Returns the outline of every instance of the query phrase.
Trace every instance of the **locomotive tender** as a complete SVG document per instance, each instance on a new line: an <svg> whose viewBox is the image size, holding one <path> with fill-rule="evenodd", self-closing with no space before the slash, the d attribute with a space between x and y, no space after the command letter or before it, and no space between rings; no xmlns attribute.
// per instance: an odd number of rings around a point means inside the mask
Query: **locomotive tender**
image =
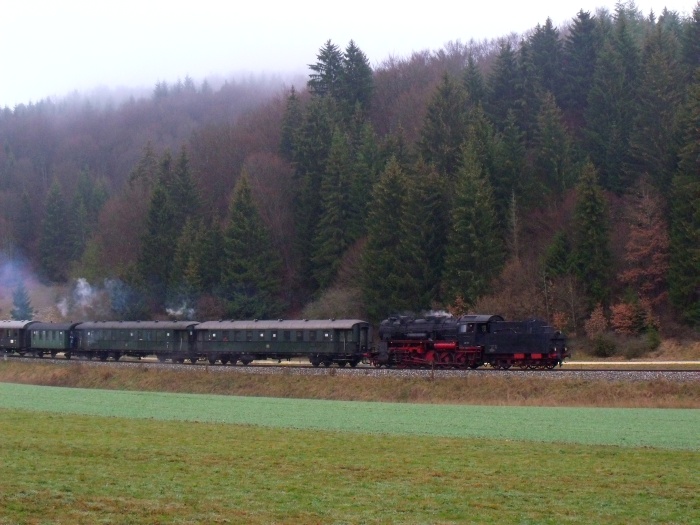
<svg viewBox="0 0 700 525"><path fill-rule="evenodd" d="M373 347L371 325L366 321L354 319L305 320L198 321L114 321L59 323L46 323L34 321L0 321L0 349L8 353L37 356L62 354L67 358L76 357L85 359L118 360L124 356L137 357L156 356L160 362L195 362L205 359L211 364L248 364L255 360L305 358L314 366L357 366L361 361L376 366L404 368L476 368L487 364L500 370L516 366L527 368L553 368L569 356L564 335L541 321L506 322L498 315L468 315L463 317L438 316L419 318L401 316L388 318L379 325L379 343Z"/></svg>

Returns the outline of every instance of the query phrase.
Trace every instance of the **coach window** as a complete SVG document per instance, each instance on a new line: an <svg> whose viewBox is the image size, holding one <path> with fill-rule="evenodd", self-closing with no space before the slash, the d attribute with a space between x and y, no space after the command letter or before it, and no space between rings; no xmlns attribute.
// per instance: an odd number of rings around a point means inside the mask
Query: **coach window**
<svg viewBox="0 0 700 525"><path fill-rule="evenodd" d="M283 340L288 342L291 341L291 332L289 331L283 331Z"/></svg>
<svg viewBox="0 0 700 525"><path fill-rule="evenodd" d="M246 331L246 341L250 342L251 341L253 340L253 333L251 330L247 330L249 331Z"/></svg>
<svg viewBox="0 0 700 525"><path fill-rule="evenodd" d="M228 342L230 339L230 333L228 330L222 332L222 339L224 342Z"/></svg>
<svg viewBox="0 0 700 525"><path fill-rule="evenodd" d="M264 331L260 331L258 337L259 340L265 340L265 333Z"/></svg>
<svg viewBox="0 0 700 525"><path fill-rule="evenodd" d="M240 330L235 330L234 333L234 341L242 341L242 335Z"/></svg>
<svg viewBox="0 0 700 525"><path fill-rule="evenodd" d="M317 337L317 332L313 330L311 331L309 331L309 340L312 341L316 341Z"/></svg>
<svg viewBox="0 0 700 525"><path fill-rule="evenodd" d="M333 339L332 334L329 332L324 332L324 334L323 336L325 341L332 341Z"/></svg>
<svg viewBox="0 0 700 525"><path fill-rule="evenodd" d="M271 340L276 342L278 333L276 330L272 330L274 331L271 331Z"/></svg>
<svg viewBox="0 0 700 525"><path fill-rule="evenodd" d="M303 331L299 330L297 331L296 332L296 341L299 342L303 341L304 339L303 335Z"/></svg>

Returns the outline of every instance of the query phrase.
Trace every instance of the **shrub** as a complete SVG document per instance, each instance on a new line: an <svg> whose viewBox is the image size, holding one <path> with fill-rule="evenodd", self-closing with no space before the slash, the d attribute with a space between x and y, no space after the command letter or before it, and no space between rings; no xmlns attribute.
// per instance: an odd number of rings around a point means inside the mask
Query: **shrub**
<svg viewBox="0 0 700 525"><path fill-rule="evenodd" d="M617 343L614 337L610 334L604 333L600 333L593 338L593 355L597 357L605 358L614 356L617 352Z"/></svg>
<svg viewBox="0 0 700 525"><path fill-rule="evenodd" d="M595 338L602 335L607 329L608 323L604 313L602 305L598 304L591 314L590 318L586 321L584 326L586 334L589 338Z"/></svg>

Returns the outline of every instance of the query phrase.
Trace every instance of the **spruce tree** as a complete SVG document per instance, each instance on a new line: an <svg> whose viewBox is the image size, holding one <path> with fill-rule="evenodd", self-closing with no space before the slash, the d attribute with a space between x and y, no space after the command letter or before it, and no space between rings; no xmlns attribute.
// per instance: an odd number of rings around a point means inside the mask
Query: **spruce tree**
<svg viewBox="0 0 700 525"><path fill-rule="evenodd" d="M313 245L321 213L320 199L320 190L328 159L334 126L333 113L334 104L327 98L318 98L311 101L305 114L303 124L298 137L298 143L294 159L295 170L294 175L294 211L296 230L296 248L299 259L299 276L302 287L310 291L315 291L312 256L314 252Z"/></svg>
<svg viewBox="0 0 700 525"><path fill-rule="evenodd" d="M13 293L13 307L10 313L12 320L32 320L34 316L34 309L32 308L30 298L23 281L19 281Z"/></svg>
<svg viewBox="0 0 700 525"><path fill-rule="evenodd" d="M293 161L297 145L298 133L303 121L303 114L300 100L293 86L287 98L285 113L283 117L281 128L280 153L286 160Z"/></svg>
<svg viewBox="0 0 700 525"><path fill-rule="evenodd" d="M406 197L407 179L396 159L391 158L373 190L367 225L367 241L362 261L362 285L365 308L371 320L376 321L396 311L401 308L402 286L408 276L402 273L399 257L402 240L401 214L396 211L402 209Z"/></svg>
<svg viewBox="0 0 700 525"><path fill-rule="evenodd" d="M356 106L360 107L363 113L366 113L369 109L374 86L373 83L373 73L369 61L366 56L352 39L346 48L342 58L342 67L340 77L340 95L344 105L348 111L353 111Z"/></svg>
<svg viewBox="0 0 700 525"><path fill-rule="evenodd" d="M522 98L522 84L520 78L520 71L516 53L509 42L505 42L501 47L492 71L488 79L488 97L485 109L497 129L501 129L505 124L509 111L518 112L520 107L520 102Z"/></svg>
<svg viewBox="0 0 700 525"><path fill-rule="evenodd" d="M222 285L224 297L228 302L228 312L231 317L237 319L262 319L278 317L282 313L283 307L280 301L282 260L272 243L270 234L261 217L254 203L247 173L243 172L234 190L229 213L229 222L224 234L224 249L225 257L222 267Z"/></svg>
<svg viewBox="0 0 700 525"><path fill-rule="evenodd" d="M452 212L452 225L449 231L446 251L445 268L442 281L444 292L444 300L449 303L460 297L469 305L473 305L479 297L487 291L491 282L498 274L503 263L503 246L500 236L494 234L497 228L496 216L491 186L481 167L472 144L466 143L463 152L463 160L456 189L454 206Z"/></svg>
<svg viewBox="0 0 700 525"><path fill-rule="evenodd" d="M669 293L671 301L686 323L696 326L700 326L700 179L698 175L700 171L700 70L698 70L685 109L683 145L680 151L679 169L673 179L672 191L670 200L671 210L670 263L668 278L669 282Z"/></svg>
<svg viewBox="0 0 700 525"><path fill-rule="evenodd" d="M449 180L455 181L461 158L461 146L466 138L467 128L467 95L462 85L446 73L428 105L425 120L422 127L419 148L424 160L432 164L438 172Z"/></svg>
<svg viewBox="0 0 700 525"><path fill-rule="evenodd" d="M606 304L610 297L609 285L611 276L612 258L609 246L609 222L606 204L603 192L597 181L597 174L593 165L589 161L583 167L577 188L577 199L574 214L574 245L573 262L577 276L585 286L590 308L599 303Z"/></svg>
<svg viewBox="0 0 700 525"><path fill-rule="evenodd" d="M337 126L333 134L330 152L321 184L320 195L321 214L318 223L315 236L313 257L314 277L317 289L322 289L328 286L336 274L341 258L351 241L347 227L349 218L350 204L350 188L352 169L349 147L346 136Z"/></svg>
<svg viewBox="0 0 700 525"><path fill-rule="evenodd" d="M70 240L70 231L67 211L59 182L56 178L52 184L46 199L45 211L39 245L41 267L45 276L52 281L65 281L68 276L68 267L72 252Z"/></svg>
<svg viewBox="0 0 700 525"><path fill-rule="evenodd" d="M174 226L175 214L167 195L167 191L163 183L159 182L152 194L144 232L142 236L141 249L137 262L138 273L156 306L160 307L164 302L171 275L172 263L179 232Z"/></svg>
<svg viewBox="0 0 700 525"><path fill-rule="evenodd" d="M571 141L563 121L563 116L552 93L546 92L543 97L539 113L537 117L533 143L534 172L542 190L538 194L547 194L560 195L567 189L573 186L573 182L571 154Z"/></svg>
<svg viewBox="0 0 700 525"><path fill-rule="evenodd" d="M466 91L468 104L472 108L485 103L487 93L485 80L472 54L470 53L467 60L467 65L464 71L463 80L463 84Z"/></svg>
<svg viewBox="0 0 700 525"><path fill-rule="evenodd" d="M588 12L580 10L574 19L564 45L563 53L564 57L562 69L563 79L563 89L561 106L564 110L573 124L572 128L580 140L580 131L583 127L588 95L591 88L599 46L596 28L596 19Z"/></svg>
<svg viewBox="0 0 700 525"><path fill-rule="evenodd" d="M563 50L559 35L559 31L554 27L551 19L547 18L544 26L537 25L534 32L529 39L531 47L534 70L539 88L543 91L550 92L558 102L562 97L562 88Z"/></svg>
<svg viewBox="0 0 700 525"><path fill-rule="evenodd" d="M406 276L397 297L396 309L417 312L428 309L440 300L440 283L443 270L448 227L450 218L445 205L447 188L445 181L431 166L419 159L411 173L407 178L407 191L399 212L401 216L400 225L401 242L398 249L397 274Z"/></svg>
<svg viewBox="0 0 700 525"><path fill-rule="evenodd" d="M678 128L678 112L684 93L684 86L679 80L683 75L679 59L680 53L679 47L674 35L660 24L658 24L648 37L643 50L641 78L638 93L638 110L634 118L630 141L630 152L625 166L626 180L633 180L643 174L648 174L653 182L664 194L668 195L672 178L676 168L679 145Z"/></svg>
<svg viewBox="0 0 700 525"><path fill-rule="evenodd" d="M308 66L313 71L307 82L307 86L310 92L314 95L323 97L324 96L336 97L340 95L342 78L343 60L343 56L339 48L329 39L320 50L317 55L317 62Z"/></svg>

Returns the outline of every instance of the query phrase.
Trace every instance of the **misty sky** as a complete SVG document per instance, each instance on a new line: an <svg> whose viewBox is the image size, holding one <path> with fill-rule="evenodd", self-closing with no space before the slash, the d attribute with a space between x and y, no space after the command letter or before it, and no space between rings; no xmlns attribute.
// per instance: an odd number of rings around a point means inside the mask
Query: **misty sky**
<svg viewBox="0 0 700 525"><path fill-rule="evenodd" d="M182 2L178 0L123 0L119 2L97 2L93 0L4 0L0 14L0 107L33 102L49 97L61 97L75 90L87 93L100 86L150 89L159 81L173 82L188 75L198 83L206 76L228 77L237 72L262 73L307 73L306 64L314 62L318 50L328 38L343 48L353 38L374 66L392 55L402 57L423 49L438 50L448 41L493 38L513 32L522 33L551 17L556 26L571 20L580 8L593 13L599 7L614 9L615 0L466 1L440 0L409 2L356 0L352 2L301 0L295 2L203 0ZM651 9L658 15L664 7L689 15L696 4L696 0L638 0L635 5L647 15Z"/></svg>

